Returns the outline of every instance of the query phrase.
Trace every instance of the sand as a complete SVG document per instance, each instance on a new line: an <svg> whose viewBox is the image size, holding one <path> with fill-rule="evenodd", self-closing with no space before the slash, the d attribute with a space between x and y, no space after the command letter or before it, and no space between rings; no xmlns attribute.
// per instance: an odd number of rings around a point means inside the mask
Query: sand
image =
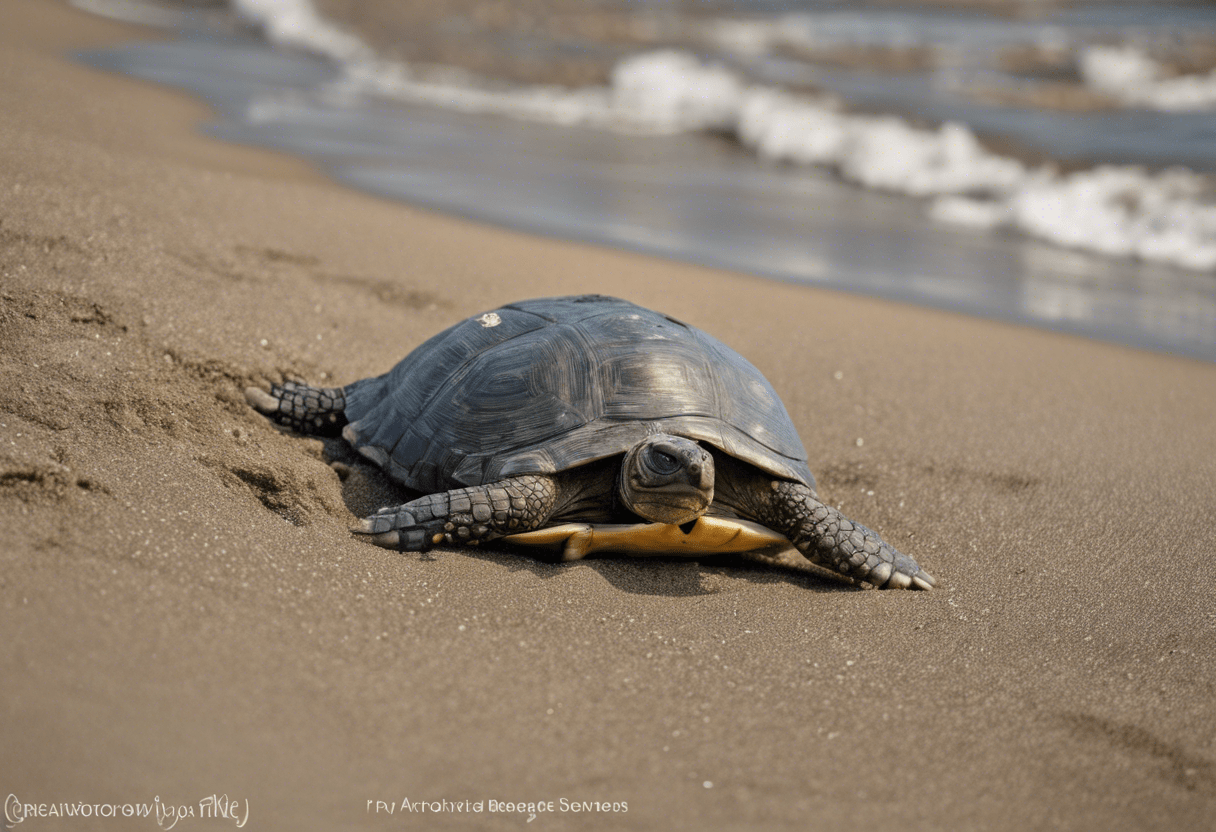
<svg viewBox="0 0 1216 832"><path fill-rule="evenodd" d="M44 813L82 804L188 806L178 829L202 828L200 800L227 794L254 829L1209 829L1216 804L1216 534L1211 519L1216 482L1216 366L1052 334L496 230L348 192L294 160L196 137L206 107L166 91L71 64L69 50L148 34L39 0L6 0L0 7L0 389L0 793ZM326 461L350 457L339 445L278 432L243 404L241 388L291 375L336 385L385 370L419 341L467 315L522 297L593 291L620 295L705 328L752 358L782 394L807 446L824 496L917 557L942 583L931 593L861 591L782 564L602 558L555 566L495 549L402 556L351 538L349 526L395 492L365 465L341 482ZM150 828L153 819L30 817L20 829ZM537 816L491 810L491 801L553 803ZM580 813L561 800L602 802ZM435 816L417 802L449 801Z"/></svg>

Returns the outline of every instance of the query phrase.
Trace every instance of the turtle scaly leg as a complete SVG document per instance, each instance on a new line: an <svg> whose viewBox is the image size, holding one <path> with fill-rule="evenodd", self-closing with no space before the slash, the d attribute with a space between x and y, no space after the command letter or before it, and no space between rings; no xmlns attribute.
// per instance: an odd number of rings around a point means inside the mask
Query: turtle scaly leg
<svg viewBox="0 0 1216 832"><path fill-rule="evenodd" d="M314 435L337 436L347 421L344 413L346 402L343 388L319 388L288 381L281 385L273 384L269 393L257 388L250 387L245 390L246 399L250 405L279 424L286 426L300 433Z"/></svg>
<svg viewBox="0 0 1216 832"><path fill-rule="evenodd" d="M425 551L438 544L475 544L508 534L536 529L547 521L556 506L558 489L553 477L544 475L522 475L483 485L430 494L399 506L386 508L362 521L354 532L371 535L375 544L404 551Z"/></svg>
<svg viewBox="0 0 1216 832"><path fill-rule="evenodd" d="M864 525L851 521L835 509L819 501L814 491L804 484L786 481L772 481L770 494L760 518L763 523L784 533L802 554L814 563L869 583L877 587L931 589L937 582L910 557L901 553Z"/></svg>

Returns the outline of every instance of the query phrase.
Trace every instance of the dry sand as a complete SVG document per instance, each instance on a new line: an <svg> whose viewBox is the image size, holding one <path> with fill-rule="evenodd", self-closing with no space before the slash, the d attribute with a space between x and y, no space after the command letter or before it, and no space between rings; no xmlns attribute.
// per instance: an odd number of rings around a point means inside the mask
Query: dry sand
<svg viewBox="0 0 1216 832"><path fill-rule="evenodd" d="M1155 354L486 228L342 190L290 158L215 143L191 133L206 108L168 92L70 64L67 50L145 34L37 0L3 0L0 20L0 792L24 803L197 803L212 793L248 801L248 829L1204 829L1216 813L1215 366ZM243 404L240 389L289 374L339 384L385 370L417 342L466 315L521 297L593 291L620 295L704 327L752 358L784 396L827 497L916 556L943 584L931 593L862 591L779 565L602 559L561 566L493 550L399 556L351 538L347 527L392 490L364 467L343 484L325 462L341 447L278 432ZM554 801L551 815L402 814L401 800ZM154 820L28 818L19 830L150 828ZM560 799L627 802L625 813L561 813ZM396 805L393 816L367 810L376 799ZM175 828L216 828L189 817Z"/></svg>

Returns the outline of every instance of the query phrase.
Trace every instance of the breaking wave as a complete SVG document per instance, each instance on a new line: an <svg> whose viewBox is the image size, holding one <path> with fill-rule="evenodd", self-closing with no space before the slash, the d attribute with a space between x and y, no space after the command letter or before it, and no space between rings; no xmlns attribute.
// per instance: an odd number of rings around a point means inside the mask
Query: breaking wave
<svg viewBox="0 0 1216 832"><path fill-rule="evenodd" d="M849 113L834 98L795 93L777 86L750 82L736 70L679 50L640 52L617 63L607 85L581 88L494 83L453 68L416 67L380 59L365 43L321 17L308 0L231 0L236 13L257 25L276 44L310 50L335 60L342 76L320 93L332 99L373 95L478 113L641 134L712 131L728 135L763 158L786 163L824 167L857 186L923 198L930 216L942 222L984 229L1009 228L1063 246L1205 271L1216 271L1216 189L1211 178L1182 168L1153 174L1141 168L1105 165L1066 174L1049 165L1034 166L988 151L965 124L950 122L935 128L918 127L897 116ZM1167 109L1216 104L1216 72L1209 78L1163 78L1159 66L1133 48L1092 46L1081 52L1081 73L1088 83L1134 105ZM254 120L273 121L282 102L270 97L253 103L249 115ZM755 49L760 35L753 29L745 46ZM730 36L742 43L748 31L736 28Z"/></svg>

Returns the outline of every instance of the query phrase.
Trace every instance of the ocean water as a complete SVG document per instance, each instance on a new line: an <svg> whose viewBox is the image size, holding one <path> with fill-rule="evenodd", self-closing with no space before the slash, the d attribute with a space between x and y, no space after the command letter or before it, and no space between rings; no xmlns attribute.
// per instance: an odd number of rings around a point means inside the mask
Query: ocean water
<svg viewBox="0 0 1216 832"><path fill-rule="evenodd" d="M505 84L391 64L304 4L240 0L246 20L260 21L260 36L221 11L113 0L79 0L93 11L154 21L177 32L174 40L90 51L78 57L94 66L185 89L211 103L217 117L203 129L220 138L283 150L309 158L340 182L387 197L521 230L599 243L806 284L907 301L1216 361L1216 211L1209 171L1216 167L1216 107L1157 108L1144 103L1082 112L987 105L966 91L995 73L983 59L1004 44L1076 52L1133 47L1143 52L1110 52L1115 70L1136 69L1136 57L1216 26L1213 7L1128 5L1085 7L1042 20L1011 22L980 16L882 10L807 13L815 4L753 4L747 19L712 20L705 42L721 50L650 51L617 67L609 86L577 90ZM792 59L786 44L924 49L959 55L948 71L893 72L833 67ZM1083 170L1045 174L1040 160L993 154L974 141L973 131L1000 136ZM809 82L840 97L844 105L798 92ZM831 156L823 141L834 129L847 139ZM1109 167L1138 161L1145 171ZM857 115L857 107L896 116ZM1158 169L1183 165L1163 178Z"/></svg>

